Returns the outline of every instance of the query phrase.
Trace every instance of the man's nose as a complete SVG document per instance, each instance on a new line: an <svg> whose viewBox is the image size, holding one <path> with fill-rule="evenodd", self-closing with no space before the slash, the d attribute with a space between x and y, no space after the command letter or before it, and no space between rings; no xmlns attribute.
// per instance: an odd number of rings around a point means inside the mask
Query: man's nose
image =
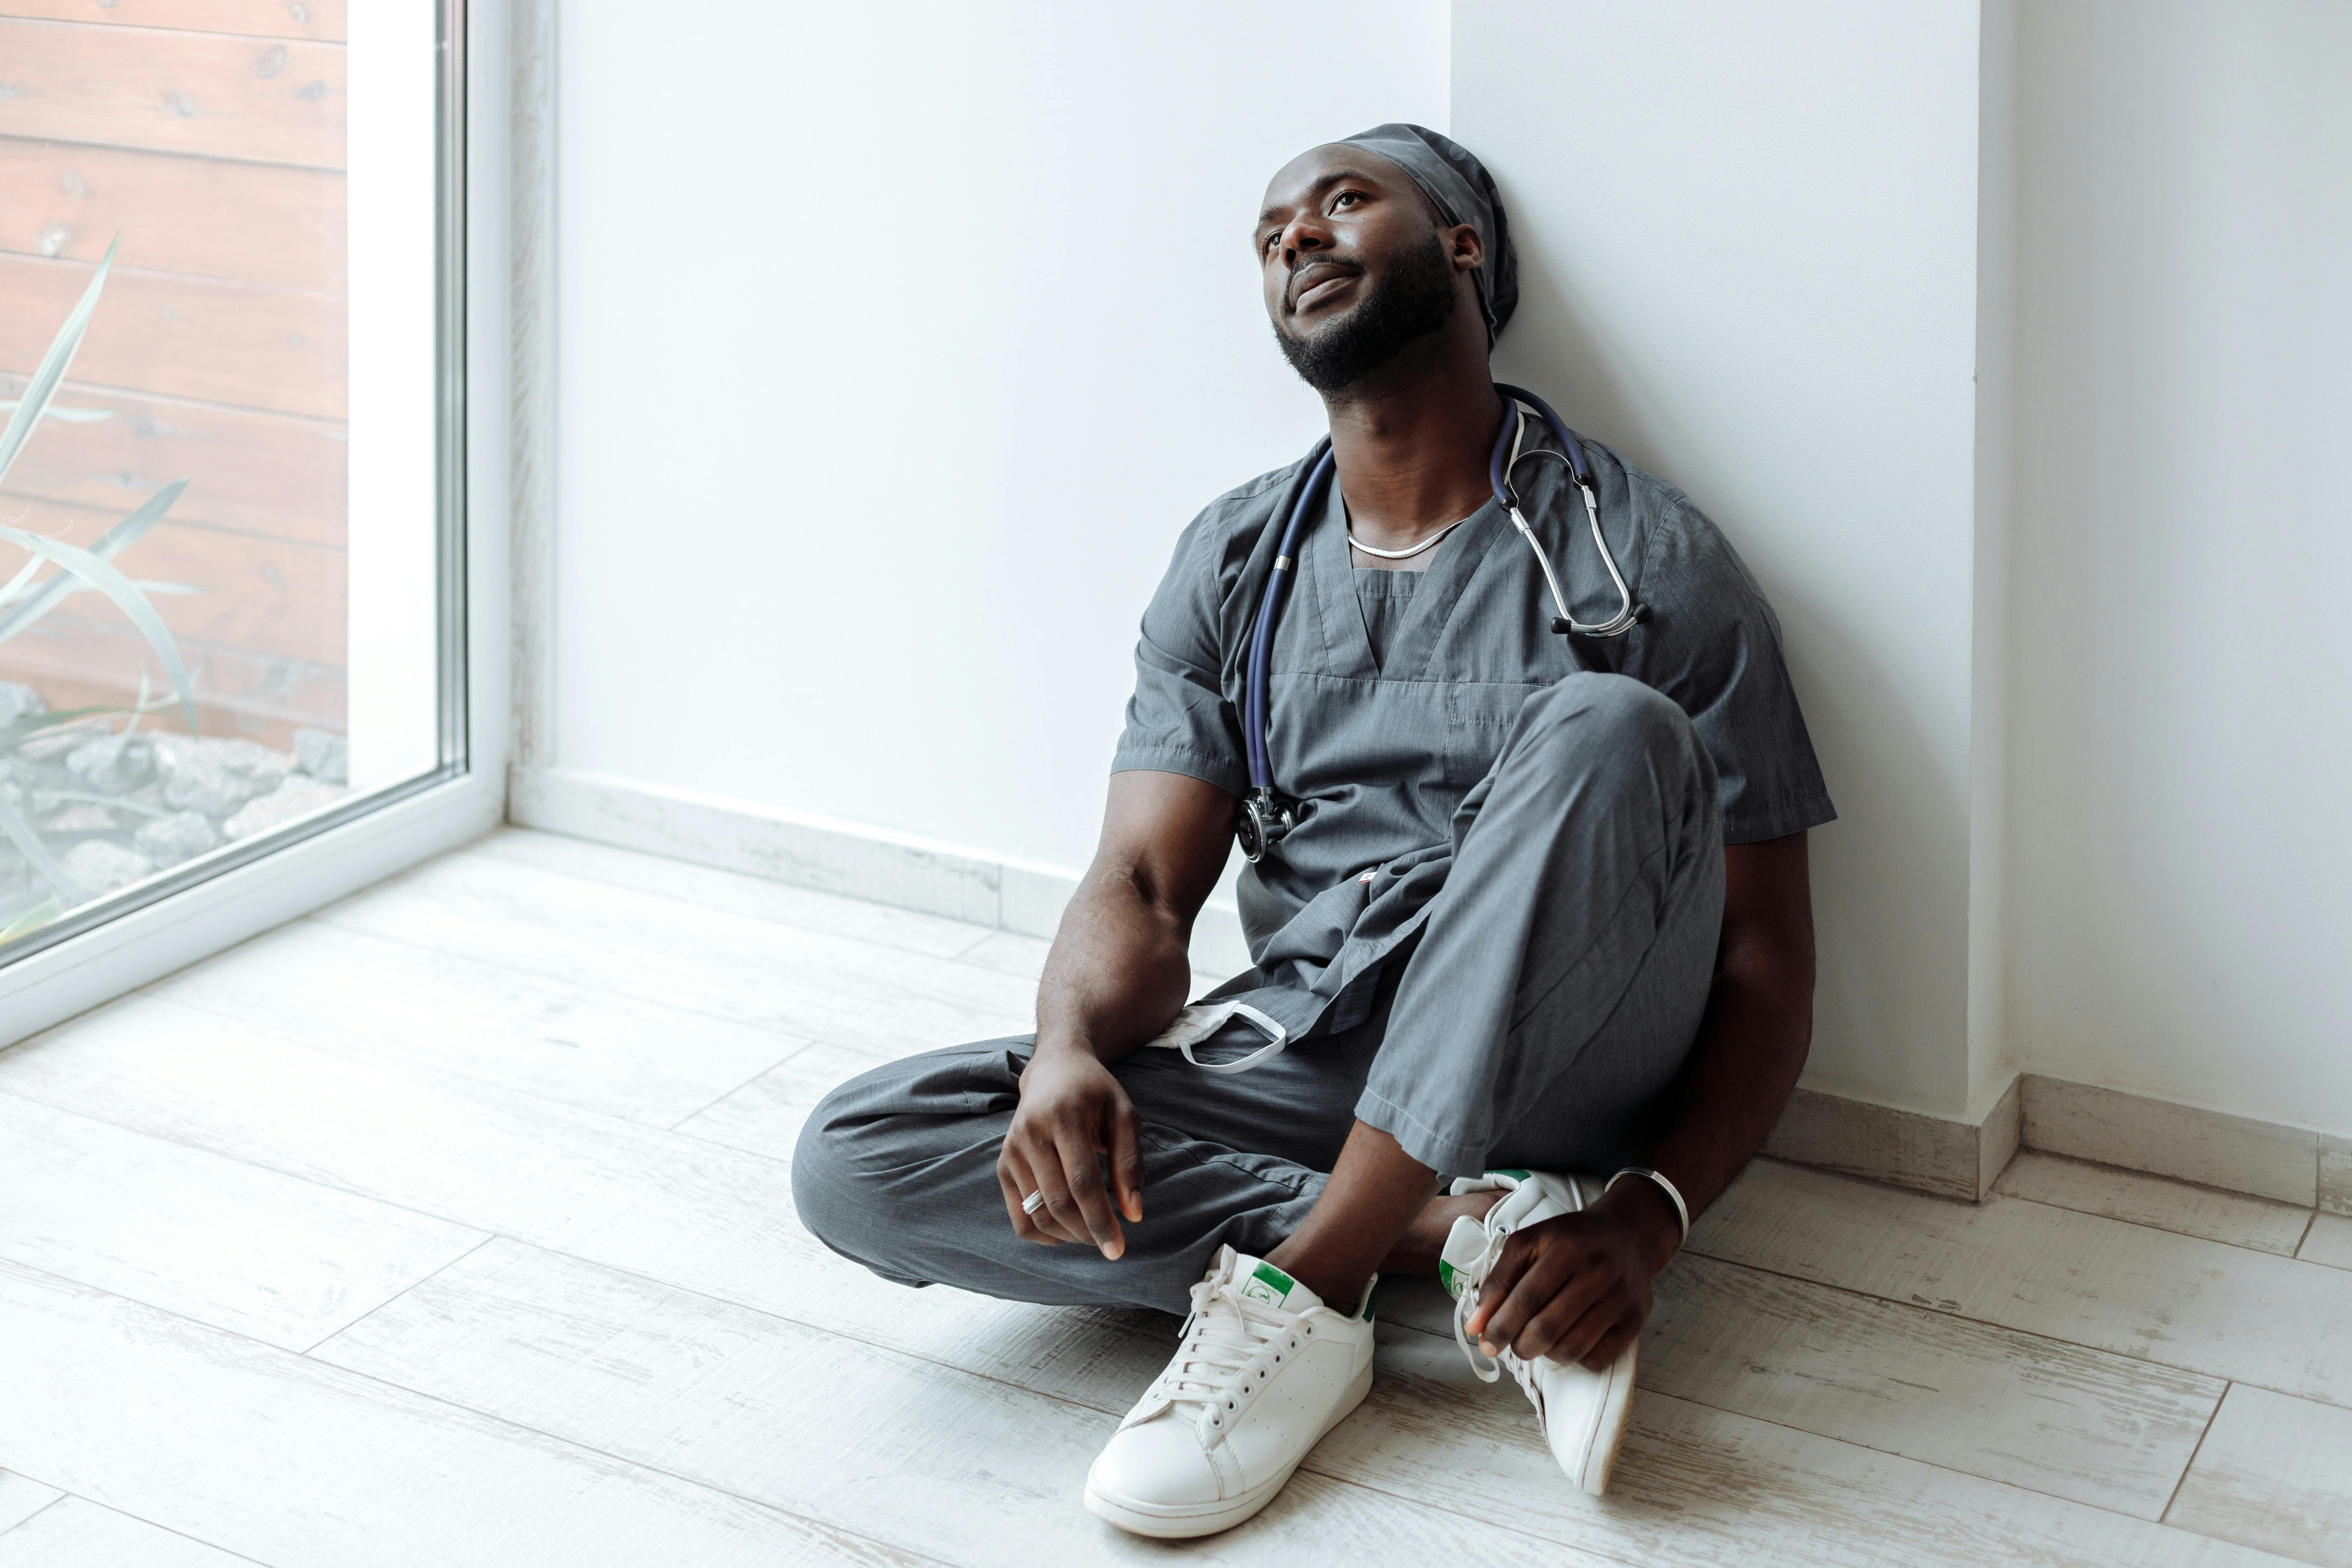
<svg viewBox="0 0 2352 1568"><path fill-rule="evenodd" d="M1333 239L1328 230L1311 217L1301 217L1293 221L1284 232L1282 238L1282 254L1286 267L1294 271L1306 257L1330 247Z"/></svg>

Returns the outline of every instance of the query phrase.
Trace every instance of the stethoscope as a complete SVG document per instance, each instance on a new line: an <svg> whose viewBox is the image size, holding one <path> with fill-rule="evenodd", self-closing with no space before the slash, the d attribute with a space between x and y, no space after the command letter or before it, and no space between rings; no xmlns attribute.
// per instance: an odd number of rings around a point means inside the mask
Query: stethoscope
<svg viewBox="0 0 2352 1568"><path fill-rule="evenodd" d="M1507 398L1535 408L1563 450L1522 452L1528 417L1523 410L1503 423L1490 458L1490 479L1495 497L1537 558L1557 612L1549 626L1557 634L1608 638L1622 635L1646 617L1646 606L1634 602L1602 531L1591 469L1579 440L1543 400L1524 389L1498 383L1496 389ZM1295 805L1274 789L1267 745L1269 660L1275 628L1294 572L1297 543L1306 521L1327 489L1335 467L1328 437L1320 445L1288 518L1255 621L1245 665L1242 719L1252 788L1236 818L1236 835L1245 858L1254 864L1295 825ZM1511 476L1523 457L1559 457L1580 489L1594 544L1621 600L1619 612L1605 621L1589 625L1573 620L1552 565L1524 514Z"/></svg>

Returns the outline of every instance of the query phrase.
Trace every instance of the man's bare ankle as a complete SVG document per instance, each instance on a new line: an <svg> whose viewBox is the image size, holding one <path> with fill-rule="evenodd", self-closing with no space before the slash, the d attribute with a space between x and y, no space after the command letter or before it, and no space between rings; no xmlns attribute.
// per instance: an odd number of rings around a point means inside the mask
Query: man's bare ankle
<svg viewBox="0 0 2352 1568"><path fill-rule="evenodd" d="M1360 1303L1368 1280L1363 1278L1348 1278L1325 1268L1312 1256L1285 1255L1287 1242L1268 1252L1265 1260L1290 1276L1293 1280L1307 1287L1328 1308L1343 1313L1353 1313Z"/></svg>
<svg viewBox="0 0 2352 1568"><path fill-rule="evenodd" d="M1381 1272L1391 1275L1435 1277L1440 1254L1454 1224L1463 1217L1479 1221L1503 1194L1496 1191L1482 1191L1455 1196L1441 1194L1432 1196L1382 1263Z"/></svg>

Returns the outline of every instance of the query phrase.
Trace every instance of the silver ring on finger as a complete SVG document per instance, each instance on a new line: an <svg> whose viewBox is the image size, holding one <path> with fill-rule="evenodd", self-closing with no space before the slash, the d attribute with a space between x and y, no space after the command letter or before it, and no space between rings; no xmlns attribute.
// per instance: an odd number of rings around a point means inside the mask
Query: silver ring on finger
<svg viewBox="0 0 2352 1568"><path fill-rule="evenodd" d="M1045 1196L1041 1189L1029 1194L1023 1201L1021 1206L1024 1215L1033 1216L1047 1204Z"/></svg>

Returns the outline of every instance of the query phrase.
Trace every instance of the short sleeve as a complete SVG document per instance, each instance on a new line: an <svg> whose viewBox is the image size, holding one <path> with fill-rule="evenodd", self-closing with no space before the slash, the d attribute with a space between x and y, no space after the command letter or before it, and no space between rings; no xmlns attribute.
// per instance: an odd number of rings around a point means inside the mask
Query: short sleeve
<svg viewBox="0 0 2352 1568"><path fill-rule="evenodd" d="M1216 510L1212 508L1181 534L1170 566L1143 616L1135 656L1136 681L1111 772L1156 771L1192 775L1241 798L1248 789L1248 773L1237 714L1221 689L1222 649L1220 639L1220 579L1208 543Z"/></svg>
<svg viewBox="0 0 2352 1568"><path fill-rule="evenodd" d="M1783 658L1780 624L1759 585L1721 532L1678 492L1672 492L1649 537L1638 589L1650 615L1624 671L1670 696L1685 711L1717 767L1726 843L1757 842L1822 826L1836 817Z"/></svg>

